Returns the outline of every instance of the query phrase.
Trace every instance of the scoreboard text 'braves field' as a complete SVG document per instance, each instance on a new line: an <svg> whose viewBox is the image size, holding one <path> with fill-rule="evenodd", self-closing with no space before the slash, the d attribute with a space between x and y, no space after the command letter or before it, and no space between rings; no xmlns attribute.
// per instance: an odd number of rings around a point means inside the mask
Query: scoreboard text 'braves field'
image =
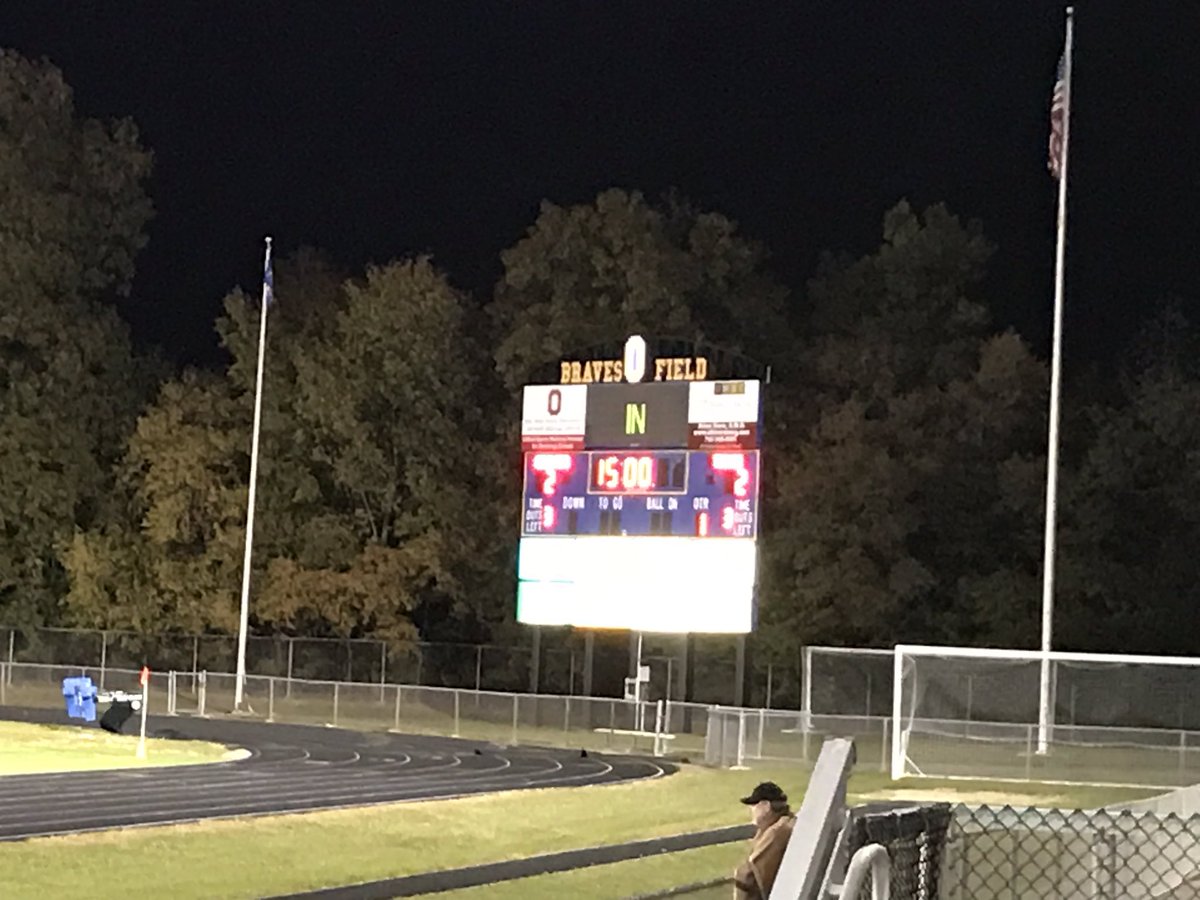
<svg viewBox="0 0 1200 900"><path fill-rule="evenodd" d="M636 335L627 341L623 359L561 363L561 384L524 387L522 433L524 469L523 513L518 568L518 620L526 624L626 629L656 633L744 633L752 629L756 575L761 421L759 380L704 380L713 368L704 357L647 359L646 341Z"/></svg>

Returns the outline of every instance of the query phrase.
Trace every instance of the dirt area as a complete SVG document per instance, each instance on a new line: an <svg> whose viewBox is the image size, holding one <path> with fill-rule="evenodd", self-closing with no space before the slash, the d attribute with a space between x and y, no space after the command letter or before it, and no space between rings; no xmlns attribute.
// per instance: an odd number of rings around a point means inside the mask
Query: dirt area
<svg viewBox="0 0 1200 900"><path fill-rule="evenodd" d="M921 803L930 802L947 802L957 804L984 805L992 807L1010 806L1017 807L1054 807L1070 804L1063 803L1068 798L1043 793L1031 794L1017 791L1011 792L968 790L959 791L949 788L931 788L927 789L886 789L856 796L861 801L895 801Z"/></svg>

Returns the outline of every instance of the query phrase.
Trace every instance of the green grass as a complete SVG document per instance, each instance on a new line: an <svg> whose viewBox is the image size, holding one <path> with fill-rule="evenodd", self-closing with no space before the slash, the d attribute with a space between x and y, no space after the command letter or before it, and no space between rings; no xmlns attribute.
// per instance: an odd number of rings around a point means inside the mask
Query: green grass
<svg viewBox="0 0 1200 900"><path fill-rule="evenodd" d="M799 801L808 780L805 768L780 766L734 771L687 767L675 776L639 783L505 793L453 800L109 832L0 845L0 871L5 872L4 899L87 896L95 899L170 895L174 898L241 898L300 891L592 846L707 829L746 821L745 809L736 802L757 780L777 780ZM672 883L697 881L701 866L677 868L679 857L671 856L571 873L578 881L564 894L552 882L519 881L503 890L519 890L515 896L617 896L607 879L645 881L662 867L662 878ZM1009 797L1015 803L1082 797L1077 805L1090 805L1095 797L1032 785ZM852 799L871 796L891 786L878 772L863 772L851 780ZM116 857L154 860L153 865L126 867L118 884L107 884L95 874L108 869ZM969 800L972 792L1012 791L1013 785L955 783L956 797ZM729 867L721 849L705 857L721 872ZM921 790L947 790L948 785L920 785ZM1116 791L1099 792L1114 799Z"/></svg>
<svg viewBox="0 0 1200 900"><path fill-rule="evenodd" d="M178 765L214 762L229 758L230 750L224 746L208 742L147 739L145 759L139 759L135 756L138 740L136 736L110 734L100 729L71 726L37 725L0 721L0 776L19 774Z"/></svg>
<svg viewBox="0 0 1200 900"><path fill-rule="evenodd" d="M750 772L714 771L690 767L678 774L649 782L508 793L443 801L100 833L0 845L0 871L5 872L4 899L87 896L95 899L170 895L174 898L231 898L256 897L523 857L531 855L706 829L745 821L745 811L736 801L760 778L773 778L800 795L808 776L799 767ZM94 873L109 869L114 857L155 860L153 865L126 867L118 883L107 884Z"/></svg>
<svg viewBox="0 0 1200 900"><path fill-rule="evenodd" d="M916 766L932 775L945 777L966 776L984 770L996 777L1044 782L1105 783L1132 783L1163 786L1184 786L1200 782L1200 747L1134 746L1117 744L1102 746L1063 743L1052 746L1046 755L1037 755L1031 729L1026 740L1000 741L983 741L943 735L914 734L909 737L908 756ZM1071 729L1066 725L1056 728L1056 737L1065 742L1072 741Z"/></svg>

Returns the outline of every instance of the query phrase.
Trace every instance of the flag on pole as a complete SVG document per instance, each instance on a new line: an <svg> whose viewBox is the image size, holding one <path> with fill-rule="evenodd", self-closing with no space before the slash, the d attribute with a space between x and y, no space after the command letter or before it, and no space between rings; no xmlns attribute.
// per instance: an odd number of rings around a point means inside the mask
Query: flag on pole
<svg viewBox="0 0 1200 900"><path fill-rule="evenodd" d="M267 246L264 265L263 286L263 302L265 306L269 307L274 299L273 274L271 252L271 239L267 237Z"/></svg>
<svg viewBox="0 0 1200 900"><path fill-rule="evenodd" d="M1052 96L1050 116L1051 122L1049 141L1049 149L1048 168L1051 174L1056 180L1061 178L1063 154L1064 124L1068 101L1065 71L1066 58L1064 53L1059 62L1056 81Z"/></svg>

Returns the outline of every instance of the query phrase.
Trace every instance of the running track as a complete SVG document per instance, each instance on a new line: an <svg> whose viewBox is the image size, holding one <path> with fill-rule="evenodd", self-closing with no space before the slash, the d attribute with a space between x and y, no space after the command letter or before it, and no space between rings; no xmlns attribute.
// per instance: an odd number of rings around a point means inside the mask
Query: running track
<svg viewBox="0 0 1200 900"><path fill-rule="evenodd" d="M451 797L498 791L596 784L660 777L675 771L669 764L631 757L582 756L579 751L497 746L488 743L427 736L353 732L339 729L233 720L150 717L148 735L211 740L251 751L246 759L205 765L83 773L3 776L0 780L0 840L229 817L275 814ZM66 724L64 712L0 707L0 719Z"/></svg>

